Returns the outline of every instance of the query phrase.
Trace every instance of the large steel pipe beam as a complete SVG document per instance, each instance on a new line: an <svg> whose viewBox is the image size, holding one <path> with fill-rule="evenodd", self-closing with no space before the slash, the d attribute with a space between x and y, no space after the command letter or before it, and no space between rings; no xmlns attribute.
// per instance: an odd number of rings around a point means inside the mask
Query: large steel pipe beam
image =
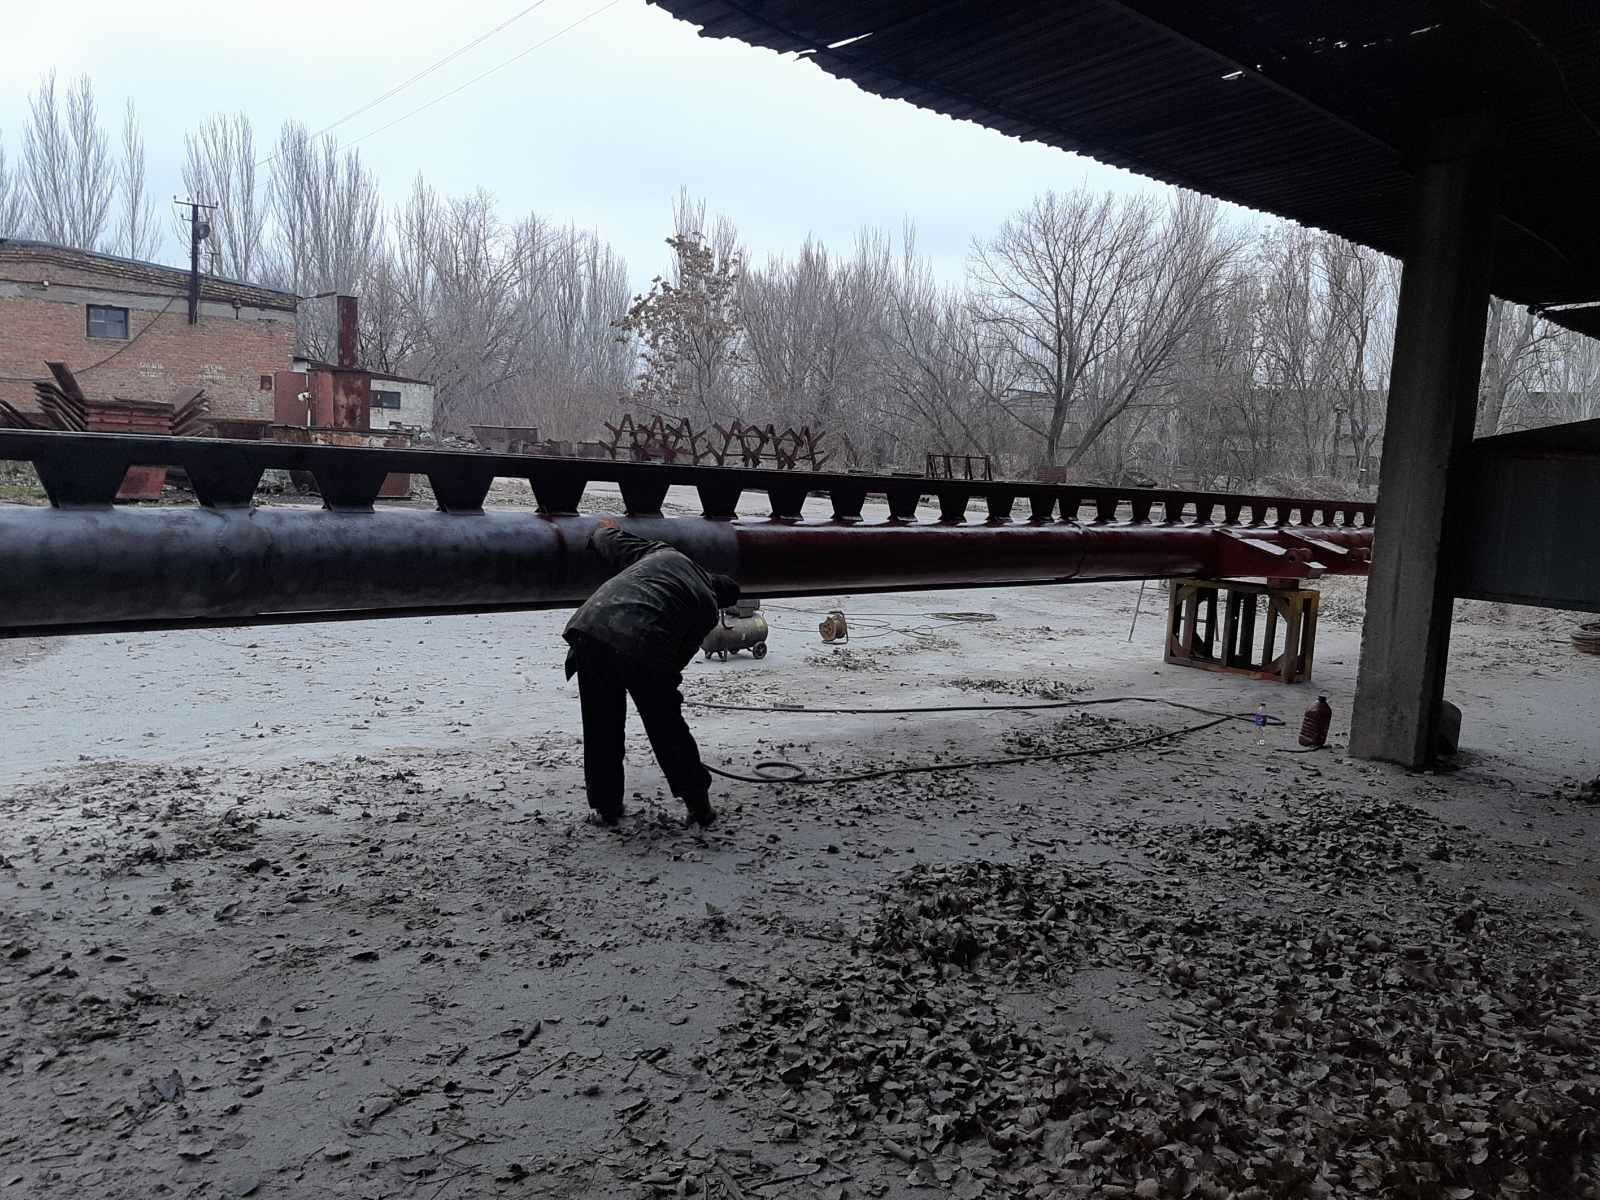
<svg viewBox="0 0 1600 1200"><path fill-rule="evenodd" d="M0 507L0 636L339 619L560 607L579 604L599 582L598 563L582 551L595 519L576 516L589 483L612 482L641 530L678 546L709 567L734 575L757 597L1195 575L1304 578L1326 571L1363 572L1370 553L1372 506L1357 502L1013 481L968 481L504 455L0 429L0 458L34 464L53 509ZM127 469L140 466L169 466L187 476L198 506L131 511L111 505ZM315 478L327 511L252 507L252 496L266 470L293 470ZM441 511L373 510L387 472L425 474ZM494 479L526 479L538 512L484 512L483 503ZM696 489L702 518L662 518L663 500L672 486ZM770 521L737 520L739 501L752 493L765 494ZM883 496L888 523L863 524L866 497ZM831 502L831 521L807 520L807 499L820 496ZM937 500L937 523L927 523L920 502L930 494Z"/></svg>
<svg viewBox="0 0 1600 1200"><path fill-rule="evenodd" d="M603 578L602 567L584 547L597 518L516 512L437 513L414 510L327 512L288 508L54 509L0 507L0 637L24 635L567 607L580 603ZM647 517L624 522L637 532L674 544L710 569L732 574L752 594L765 597L1183 576L1307 576L1330 570L1363 571L1370 530L1322 529L1314 540L1293 531L1147 525L1085 526L1064 522L996 526L804 523Z"/></svg>

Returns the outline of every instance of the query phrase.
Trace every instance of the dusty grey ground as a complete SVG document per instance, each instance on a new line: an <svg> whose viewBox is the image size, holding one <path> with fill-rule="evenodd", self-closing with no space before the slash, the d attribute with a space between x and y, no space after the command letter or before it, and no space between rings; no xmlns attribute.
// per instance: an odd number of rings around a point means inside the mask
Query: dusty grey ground
<svg viewBox="0 0 1600 1200"><path fill-rule="evenodd" d="M1347 760L1343 752L1358 649L1359 584L1331 583L1316 686L1286 688L1161 665L1162 595L1152 584L1133 643L1127 643L1137 584L837 599L868 637L841 651L818 642L819 602L776 609L770 657L693 665L685 692L718 702L878 707L1144 694L1244 712L1265 701L1291 728L1226 727L1106 757L818 788L726 785L715 830L687 833L641 741L629 758L634 814L617 833L584 824L575 690L560 677L559 613L0 644L0 1195L16 1197L650 1195L1578 1195L1594 1165L1595 810L1574 786L1600 769L1593 719L1600 663L1568 649L1569 617L1463 606L1449 691L1466 712L1465 750L1454 772L1424 776ZM779 756L827 770L1104 745L1201 718L1127 703L1094 710L906 717L702 712L694 719L708 759L736 767ZM1320 690L1335 706L1333 750L1289 755L1299 714ZM994 622L945 621L927 613L993 613Z"/></svg>

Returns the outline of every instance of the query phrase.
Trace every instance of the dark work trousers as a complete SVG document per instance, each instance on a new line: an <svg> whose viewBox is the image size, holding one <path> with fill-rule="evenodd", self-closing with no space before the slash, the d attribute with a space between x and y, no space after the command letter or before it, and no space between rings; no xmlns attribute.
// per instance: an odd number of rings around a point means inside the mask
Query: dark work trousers
<svg viewBox="0 0 1600 1200"><path fill-rule="evenodd" d="M604 645L588 640L574 652L581 703L586 791L590 806L600 814L613 814L622 810L624 787L624 737L627 695L632 697L657 760L675 797L686 800L706 797L712 778L701 762L697 746L683 716L680 673L638 668Z"/></svg>

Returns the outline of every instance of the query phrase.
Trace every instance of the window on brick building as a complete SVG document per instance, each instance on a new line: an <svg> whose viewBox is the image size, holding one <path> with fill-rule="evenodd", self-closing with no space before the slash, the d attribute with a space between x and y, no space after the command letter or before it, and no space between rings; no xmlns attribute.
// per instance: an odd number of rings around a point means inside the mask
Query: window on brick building
<svg viewBox="0 0 1600 1200"><path fill-rule="evenodd" d="M397 410L401 408L401 393L397 391L391 391L373 390L371 394L370 407L374 409L393 409Z"/></svg>
<svg viewBox="0 0 1600 1200"><path fill-rule="evenodd" d="M264 374L259 376L259 390L264 391L269 391L273 390L273 381L271 376Z"/></svg>
<svg viewBox="0 0 1600 1200"><path fill-rule="evenodd" d="M93 338L128 339L128 308L99 305L87 305L86 310L86 326L87 336Z"/></svg>

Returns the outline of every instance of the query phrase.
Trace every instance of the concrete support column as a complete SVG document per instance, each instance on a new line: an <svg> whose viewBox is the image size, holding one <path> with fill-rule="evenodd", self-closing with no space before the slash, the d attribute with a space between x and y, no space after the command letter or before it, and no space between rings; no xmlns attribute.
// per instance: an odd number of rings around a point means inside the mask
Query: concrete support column
<svg viewBox="0 0 1600 1200"><path fill-rule="evenodd" d="M1492 125L1485 119L1440 122L1416 178L1399 303L1380 478L1373 562L1369 581L1357 693L1350 740L1351 754L1422 768L1432 760L1443 690L1453 604L1451 508L1456 494L1472 485L1464 476L1465 453L1473 434L1487 308L1497 196Z"/></svg>

